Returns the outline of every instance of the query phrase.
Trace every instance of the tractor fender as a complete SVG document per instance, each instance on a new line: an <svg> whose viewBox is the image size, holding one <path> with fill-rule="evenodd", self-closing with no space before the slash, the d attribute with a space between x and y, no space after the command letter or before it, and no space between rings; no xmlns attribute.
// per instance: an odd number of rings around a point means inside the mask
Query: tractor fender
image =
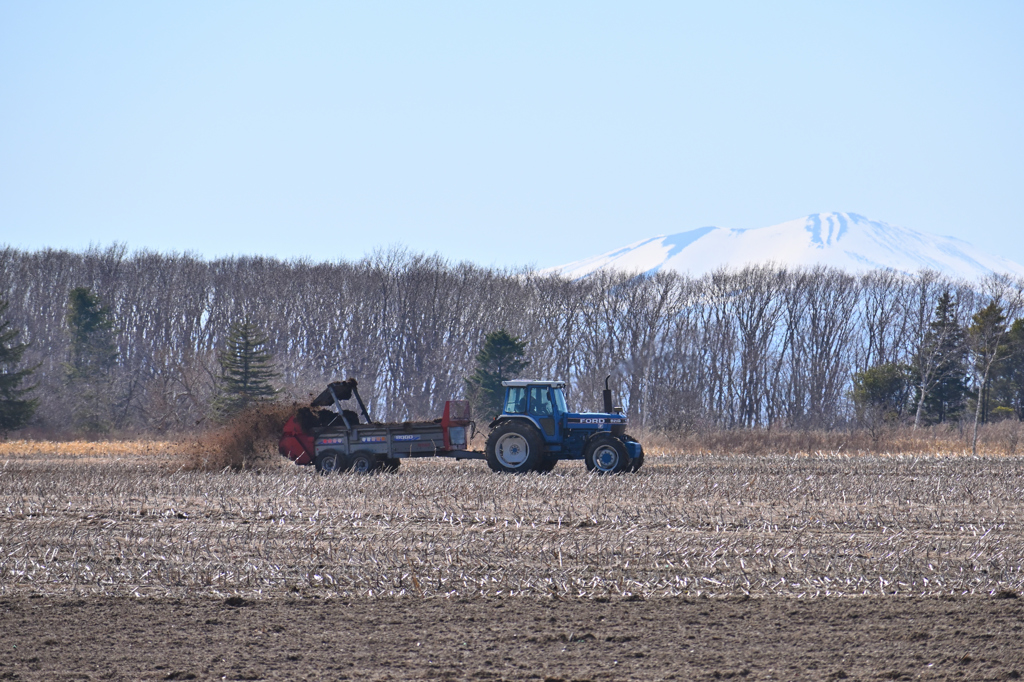
<svg viewBox="0 0 1024 682"><path fill-rule="evenodd" d="M599 430L591 433L584 441L584 449L596 438L610 436L619 440L628 445L625 439L610 431Z"/></svg>
<svg viewBox="0 0 1024 682"><path fill-rule="evenodd" d="M630 455L631 459L643 461L644 453L641 443L635 438L626 433L621 439L625 444Z"/></svg>
<svg viewBox="0 0 1024 682"><path fill-rule="evenodd" d="M543 431L538 423L532 418L525 415L517 415L511 416L505 415L501 415L497 417L488 425L491 430L504 423L514 421L518 421L526 423L533 427L543 439Z"/></svg>
<svg viewBox="0 0 1024 682"><path fill-rule="evenodd" d="M631 460L638 460L643 461L644 452L641 443L635 438L627 434L619 435L613 432L597 431L590 435L586 440L584 444L584 449L596 437L603 435L609 435L621 441L625 446Z"/></svg>

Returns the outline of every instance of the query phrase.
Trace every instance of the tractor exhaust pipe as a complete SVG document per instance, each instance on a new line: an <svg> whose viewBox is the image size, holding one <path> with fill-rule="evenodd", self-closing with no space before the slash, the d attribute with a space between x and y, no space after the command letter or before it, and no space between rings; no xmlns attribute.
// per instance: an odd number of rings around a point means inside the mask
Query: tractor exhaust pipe
<svg viewBox="0 0 1024 682"><path fill-rule="evenodd" d="M608 375L605 380L605 388L603 391L603 405L605 414L611 414L613 411L613 407L612 392L609 386L610 375Z"/></svg>

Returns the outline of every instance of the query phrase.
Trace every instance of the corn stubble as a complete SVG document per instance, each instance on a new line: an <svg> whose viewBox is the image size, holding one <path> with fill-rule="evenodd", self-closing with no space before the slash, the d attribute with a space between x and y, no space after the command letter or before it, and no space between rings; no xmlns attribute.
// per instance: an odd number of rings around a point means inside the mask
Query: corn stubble
<svg viewBox="0 0 1024 682"><path fill-rule="evenodd" d="M308 469L288 466L265 472L204 472L75 462L47 464L9 459L0 470L0 594L121 595L162 597L291 594L298 597L548 596L558 598L700 596L950 595L1020 591L1024 558L1024 460L1014 458L665 456L652 458L640 474L597 478L570 464L550 475L495 476L479 463L412 462L398 474L316 476Z"/></svg>

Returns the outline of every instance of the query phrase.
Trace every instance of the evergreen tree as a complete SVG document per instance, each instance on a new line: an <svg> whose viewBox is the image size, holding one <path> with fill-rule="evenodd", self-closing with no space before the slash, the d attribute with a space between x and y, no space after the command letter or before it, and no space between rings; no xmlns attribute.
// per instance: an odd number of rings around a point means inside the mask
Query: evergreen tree
<svg viewBox="0 0 1024 682"><path fill-rule="evenodd" d="M915 401L917 405L916 426L923 418L930 422L940 423L960 415L966 407L965 399L967 391L967 346L964 332L956 318L956 304L947 290L939 298L934 315L923 343L917 354L914 364L915 378Z"/></svg>
<svg viewBox="0 0 1024 682"><path fill-rule="evenodd" d="M995 410L1011 409L1018 420L1024 421L1024 318L1016 320L1009 328L999 358L993 368L993 377L990 381L991 385L991 398Z"/></svg>
<svg viewBox="0 0 1024 682"><path fill-rule="evenodd" d="M977 421L985 424L993 407L991 397L992 370L1008 350L1005 344L1007 328L1005 315L997 300L992 302L972 317L972 324L968 330L969 345L973 361L976 387L975 393Z"/></svg>
<svg viewBox="0 0 1024 682"><path fill-rule="evenodd" d="M488 334L482 348L476 357L476 370L467 380L467 391L475 410L482 415L493 415L502 413L504 390L501 382L516 378L530 363L525 358L526 344L503 329Z"/></svg>
<svg viewBox="0 0 1024 682"><path fill-rule="evenodd" d="M69 360L65 367L66 382L69 390L68 401L71 407L71 421L74 426L88 433L99 434L109 430L113 403L113 372L118 357L113 335L113 326L108 309L101 305L99 297L86 287L79 287L70 291L66 320L71 336Z"/></svg>
<svg viewBox="0 0 1024 682"><path fill-rule="evenodd" d="M865 371L854 374L852 397L861 421L872 425L878 422L891 423L899 421L903 416L911 396L913 378L911 367L898 363L887 363L869 368Z"/></svg>
<svg viewBox="0 0 1024 682"><path fill-rule="evenodd" d="M218 355L222 373L219 382L219 394L214 403L214 409L221 418L230 416L256 403L273 398L278 392L270 383L279 377L272 365L272 358L269 352L267 337L260 334L256 326L247 321L232 325L225 349Z"/></svg>
<svg viewBox="0 0 1024 682"><path fill-rule="evenodd" d="M22 382L33 372L35 368L19 368L24 352L29 347L27 343L14 343L20 332L11 328L8 320L4 317L9 306L6 302L0 301L0 435L6 437L7 432L25 426L33 415L38 405L38 400L25 398L33 387L23 387Z"/></svg>
<svg viewBox="0 0 1024 682"><path fill-rule="evenodd" d="M1005 316L998 297L987 306L972 317L972 324L969 330L969 347L973 362L976 391L975 415L972 442L972 453L977 455L978 425L987 419L987 410L989 399L989 385L992 371L1005 347L1007 329Z"/></svg>

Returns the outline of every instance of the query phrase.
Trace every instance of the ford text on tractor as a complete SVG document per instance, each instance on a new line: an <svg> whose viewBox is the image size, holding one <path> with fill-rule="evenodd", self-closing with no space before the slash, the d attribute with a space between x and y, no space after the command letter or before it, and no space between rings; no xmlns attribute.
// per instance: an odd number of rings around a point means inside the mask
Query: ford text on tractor
<svg viewBox="0 0 1024 682"><path fill-rule="evenodd" d="M626 433L627 419L621 408L613 406L607 378L603 395L604 411L600 413L569 412L564 395L564 381L516 380L503 382L504 394L503 410L491 423L484 452L468 450L476 425L471 419L468 400L448 400L441 419L419 422L374 423L358 393L356 380L351 380L334 383L286 423L278 450L297 464L312 464L321 474L347 470L362 472L397 469L404 458L445 457L460 459L483 459L494 472L550 472L560 460L583 460L588 470L603 474L637 471L645 459L641 444ZM360 412L344 408L341 402L354 399Z"/></svg>

